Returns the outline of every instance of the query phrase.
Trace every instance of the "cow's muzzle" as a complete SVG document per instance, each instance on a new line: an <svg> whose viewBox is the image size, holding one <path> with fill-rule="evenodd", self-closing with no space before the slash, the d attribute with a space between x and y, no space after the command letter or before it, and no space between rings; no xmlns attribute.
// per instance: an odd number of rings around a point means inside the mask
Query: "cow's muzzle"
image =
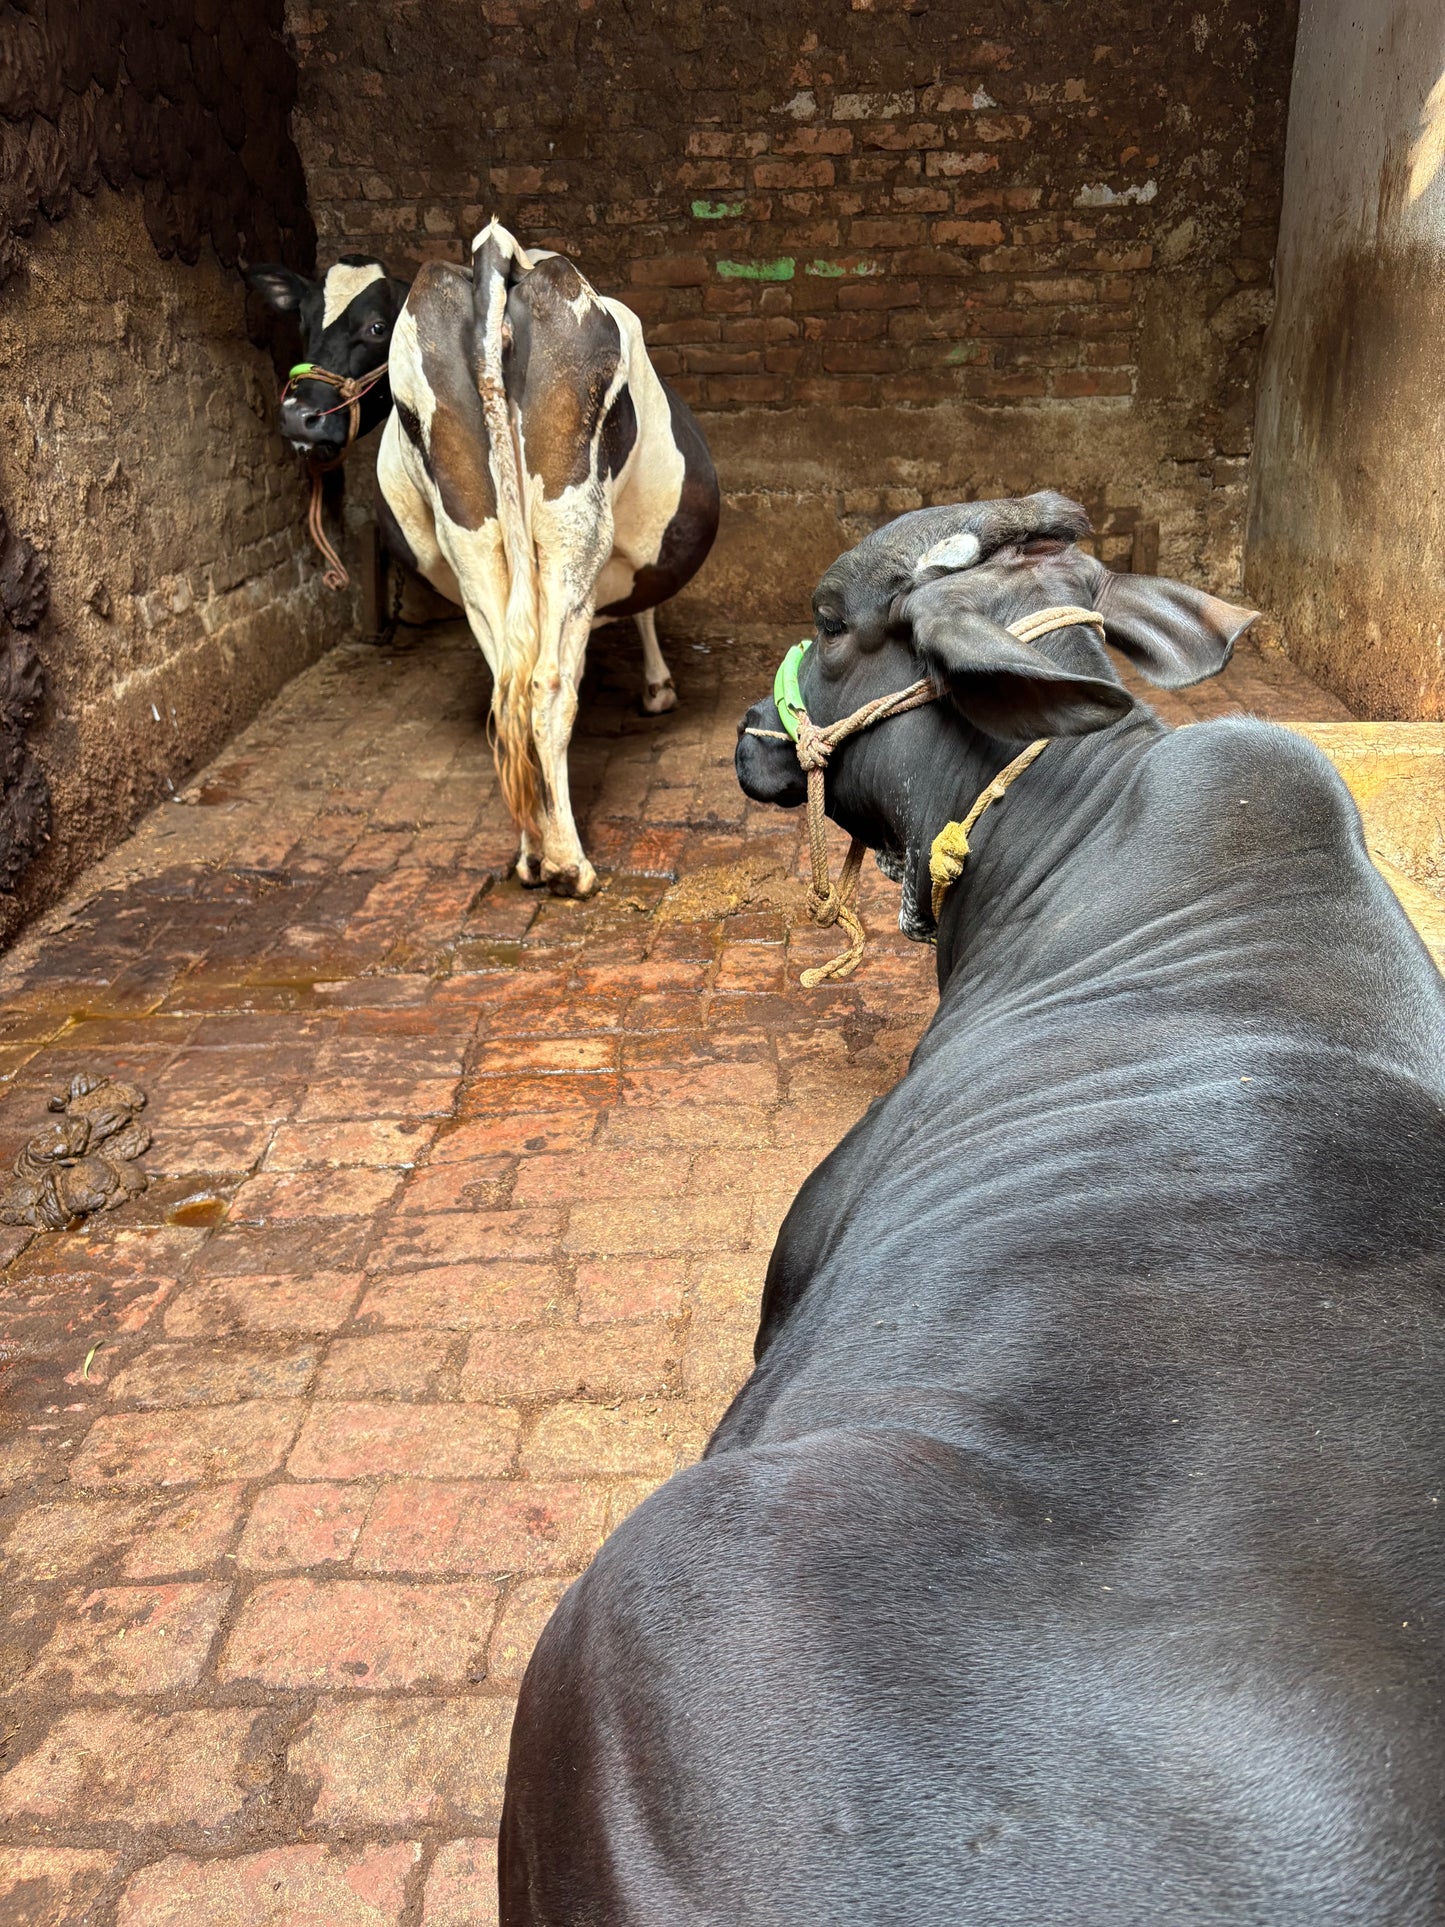
<svg viewBox="0 0 1445 1927"><path fill-rule="evenodd" d="M344 414L339 415L294 391L284 398L279 408L278 426L283 439L294 449L301 453L340 456L348 445L347 420Z"/></svg>

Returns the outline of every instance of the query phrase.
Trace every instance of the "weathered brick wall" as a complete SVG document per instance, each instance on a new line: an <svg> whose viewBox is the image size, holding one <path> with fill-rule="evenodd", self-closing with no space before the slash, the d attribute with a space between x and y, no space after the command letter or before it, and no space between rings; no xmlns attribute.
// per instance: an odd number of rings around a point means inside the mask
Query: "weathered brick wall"
<svg viewBox="0 0 1445 1927"><path fill-rule="evenodd" d="M282 40L280 0L10 0L0 24L0 404L0 508L9 534L0 561L0 942L207 757L299 668L356 621L354 600L327 597L299 532L305 490L270 426L274 387L267 358L248 342L238 259L279 258L309 268L315 249L300 159L287 129L296 67ZM50 592L15 610L6 570L17 555L31 555Z"/></svg>
<svg viewBox="0 0 1445 1927"><path fill-rule="evenodd" d="M50 607L35 633L48 687L46 703L27 740L48 778L53 804L53 839L10 896L0 895L0 940L117 840L144 809L176 788L290 678L356 620L353 601L324 591L302 527L305 487L273 428L274 382L268 358L245 341L243 284L205 249L195 267L160 260L147 236L139 197L103 191L30 241L25 269L0 287L0 362L23 377L0 385L0 496L12 522L49 560Z"/></svg>
<svg viewBox="0 0 1445 1927"><path fill-rule="evenodd" d="M1136 552L1135 523L1159 524L1166 564L1222 585L1235 583L1256 363L1276 229L1294 9L1288 3L1030 5L925 6L880 0L740 0L708 7L671 0L482 0L480 7L422 6L412 0L293 0L289 23L302 74L295 126L324 257L366 246L402 270L431 255L461 259L469 236L493 210L526 239L570 252L599 286L638 308L660 366L706 417L734 510L712 578L739 607L799 602L766 584L761 529L799 574L879 517L925 500L1054 482L1090 502L1113 561Z"/></svg>

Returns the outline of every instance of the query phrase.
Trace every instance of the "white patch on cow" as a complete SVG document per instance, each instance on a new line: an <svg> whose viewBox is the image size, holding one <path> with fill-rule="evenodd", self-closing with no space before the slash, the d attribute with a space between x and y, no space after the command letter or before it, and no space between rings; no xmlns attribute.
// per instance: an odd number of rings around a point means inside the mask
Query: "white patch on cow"
<svg viewBox="0 0 1445 1927"><path fill-rule="evenodd" d="M981 546L977 536L971 532L959 532L945 538L928 549L914 565L915 576L928 569L962 570L972 567L979 558Z"/></svg>
<svg viewBox="0 0 1445 1927"><path fill-rule="evenodd" d="M677 698L675 687L660 648L656 631L656 613L653 608L639 613L635 618L642 644L644 668L644 686L643 709L650 714L666 713L676 706Z"/></svg>
<svg viewBox="0 0 1445 1927"><path fill-rule="evenodd" d="M377 481L384 497L415 558L419 572L441 595L459 604L463 601L459 584L437 541L436 521L426 490L424 469L419 477L416 471L421 468L394 410L384 426L377 459Z"/></svg>
<svg viewBox="0 0 1445 1927"><path fill-rule="evenodd" d="M505 259L514 259L524 271L530 271L540 259L548 257L552 251L528 251L494 216L487 226L474 236L471 245L471 252L475 255L490 239L495 240Z"/></svg>
<svg viewBox="0 0 1445 1927"><path fill-rule="evenodd" d="M685 477L686 462L674 439L668 397L648 357L638 317L620 303L603 296L601 303L617 324L622 334L623 352L619 375L625 375L636 417L637 433L633 448L614 482L614 547L618 555L634 572L657 561L666 530L677 510ZM608 595L599 597L602 603L617 598Z"/></svg>
<svg viewBox="0 0 1445 1927"><path fill-rule="evenodd" d="M322 325L324 329L330 328L342 315L350 304L366 287L385 278L385 270L378 263L362 266L335 265L328 270L324 282L324 307Z"/></svg>

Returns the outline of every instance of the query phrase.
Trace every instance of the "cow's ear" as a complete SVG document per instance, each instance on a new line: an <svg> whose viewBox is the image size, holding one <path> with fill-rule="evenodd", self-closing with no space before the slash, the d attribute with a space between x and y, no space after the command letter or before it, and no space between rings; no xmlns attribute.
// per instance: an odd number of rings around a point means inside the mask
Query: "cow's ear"
<svg viewBox="0 0 1445 1927"><path fill-rule="evenodd" d="M1099 564L1094 604L1104 618L1107 640L1125 654L1148 681L1168 689L1187 687L1221 671L1229 661L1237 638L1257 619L1258 612L1234 605L1196 588L1167 578L1116 573Z"/></svg>
<svg viewBox="0 0 1445 1927"><path fill-rule="evenodd" d="M316 284L280 264L263 264L248 269L245 274L248 285L265 301L266 305L277 312L286 313L298 310L308 293L315 291Z"/></svg>
<svg viewBox="0 0 1445 1927"><path fill-rule="evenodd" d="M1011 740L1086 734L1111 725L1134 707L1133 700L1119 682L1058 665L1033 644L1022 641L969 606L960 592L958 578L944 577L910 594L901 613L911 625L915 648L932 675L944 684L965 718L991 735Z"/></svg>

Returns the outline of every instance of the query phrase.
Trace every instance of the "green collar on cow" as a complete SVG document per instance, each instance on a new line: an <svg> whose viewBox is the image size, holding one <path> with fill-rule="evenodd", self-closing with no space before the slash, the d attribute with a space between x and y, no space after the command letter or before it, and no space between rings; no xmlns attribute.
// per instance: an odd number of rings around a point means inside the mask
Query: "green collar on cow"
<svg viewBox="0 0 1445 1927"><path fill-rule="evenodd" d="M798 715L804 708L799 685L799 672L804 655L811 645L812 638L805 638L796 643L787 651L776 673L773 694L783 728L796 744L798 738Z"/></svg>
<svg viewBox="0 0 1445 1927"><path fill-rule="evenodd" d="M288 381L294 380L311 375L316 365L308 361L296 364L288 372Z"/></svg>

